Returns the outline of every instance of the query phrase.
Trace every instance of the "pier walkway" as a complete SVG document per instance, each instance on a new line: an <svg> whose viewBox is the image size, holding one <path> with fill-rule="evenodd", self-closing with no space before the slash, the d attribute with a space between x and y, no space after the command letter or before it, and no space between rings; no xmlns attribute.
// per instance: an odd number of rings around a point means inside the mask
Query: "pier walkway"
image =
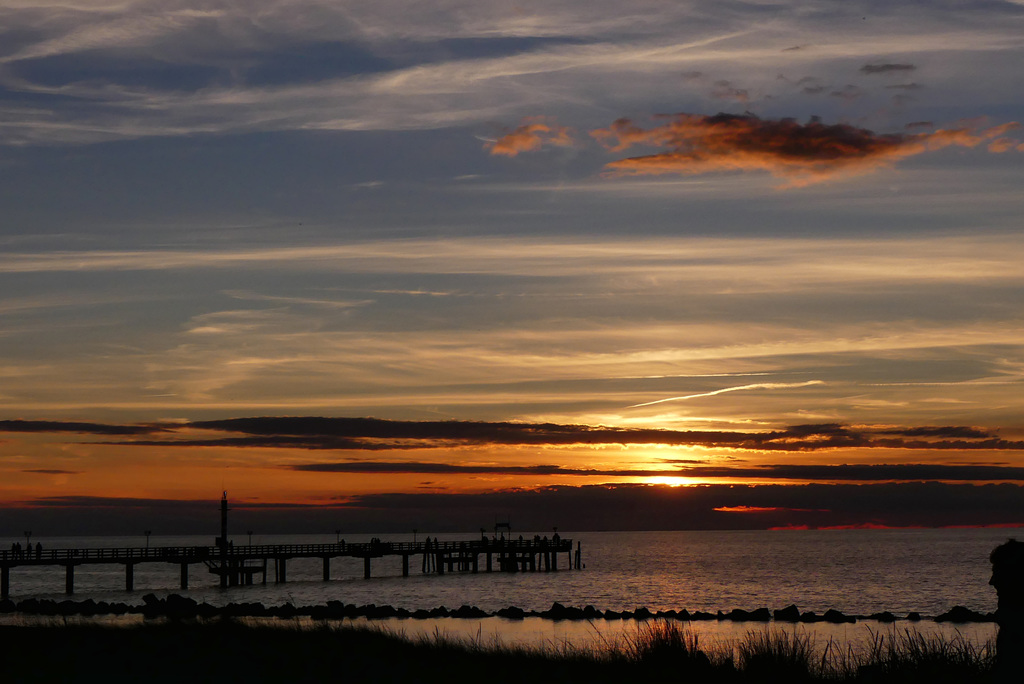
<svg viewBox="0 0 1024 684"><path fill-rule="evenodd" d="M11 569L24 566L63 566L65 570L65 593L73 594L75 566L89 564L120 564L125 566L125 589L134 590L134 566L140 563L166 563L180 565L180 585L182 590L188 589L190 566L202 564L219 577L221 587L252 584L255 575L260 575L263 583L267 583L268 569L272 566L275 583L284 583L287 578L287 561L299 558L318 558L322 560L324 581L330 581L330 559L341 557L363 558L364 578L371 578L371 559L389 556L401 556L403 576L409 576L410 558L416 557L422 573L473 572L484 571L557 571L559 554L565 553L567 568L580 568L580 543L573 549L572 539L505 540L483 539L468 541L392 542L376 540L366 543L353 543L243 546L220 542L215 546L130 548L105 548L0 550L0 599L10 598Z"/></svg>

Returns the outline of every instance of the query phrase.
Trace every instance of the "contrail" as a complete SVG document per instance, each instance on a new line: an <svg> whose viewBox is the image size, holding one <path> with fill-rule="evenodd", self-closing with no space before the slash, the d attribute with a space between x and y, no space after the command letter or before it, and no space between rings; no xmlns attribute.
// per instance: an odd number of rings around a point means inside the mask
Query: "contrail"
<svg viewBox="0 0 1024 684"><path fill-rule="evenodd" d="M648 406L667 402L712 396L728 392L757 389L778 389L803 387L825 383L817 379L799 383L765 383L751 384L724 388L708 392L696 394L672 397L649 402L641 403L625 407L628 408L634 408Z"/></svg>

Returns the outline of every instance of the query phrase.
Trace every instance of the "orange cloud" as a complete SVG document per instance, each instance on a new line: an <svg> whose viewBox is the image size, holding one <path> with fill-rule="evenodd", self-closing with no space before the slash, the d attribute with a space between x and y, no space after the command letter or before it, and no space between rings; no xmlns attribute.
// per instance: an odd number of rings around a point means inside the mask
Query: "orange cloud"
<svg viewBox="0 0 1024 684"><path fill-rule="evenodd" d="M626 119L620 119L607 128L592 131L590 135L612 152L620 152L638 144L664 148L663 152L617 160L605 166L615 175L701 174L725 171L765 171L788 180L790 186L803 186L844 175L865 173L889 166L899 159L951 146L974 147L988 140L993 152L1009 148L1001 136L1020 124L1010 123L984 130L968 127L913 134L882 134L845 124L827 125L815 118L803 125L792 119L764 120L751 114L737 115L722 113L712 116L679 113L662 125L645 130Z"/></svg>
<svg viewBox="0 0 1024 684"><path fill-rule="evenodd" d="M500 155L513 157L522 152L536 151L546 146L552 145L565 147L572 146L574 142L571 129L567 127L558 126L543 117L527 117L517 128L485 146L492 155Z"/></svg>
<svg viewBox="0 0 1024 684"><path fill-rule="evenodd" d="M793 512L816 512L827 513L832 511L826 509L810 509L802 508L754 506L740 505L734 506L723 506L715 507L713 510L717 512L742 513L770 513Z"/></svg>

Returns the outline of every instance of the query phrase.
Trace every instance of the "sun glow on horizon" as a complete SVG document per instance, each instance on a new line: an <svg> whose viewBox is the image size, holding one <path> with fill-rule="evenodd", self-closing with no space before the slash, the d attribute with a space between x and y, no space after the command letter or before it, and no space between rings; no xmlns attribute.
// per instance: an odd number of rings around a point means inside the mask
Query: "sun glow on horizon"
<svg viewBox="0 0 1024 684"><path fill-rule="evenodd" d="M675 487L693 486L706 483L703 479L679 476L673 476L667 475L665 476L653 476L642 478L640 481L645 484Z"/></svg>

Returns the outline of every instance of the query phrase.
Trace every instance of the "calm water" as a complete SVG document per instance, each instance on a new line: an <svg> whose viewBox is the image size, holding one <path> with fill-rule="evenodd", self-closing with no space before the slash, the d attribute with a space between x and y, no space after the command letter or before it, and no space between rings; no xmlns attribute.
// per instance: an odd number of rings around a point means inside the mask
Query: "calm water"
<svg viewBox="0 0 1024 684"><path fill-rule="evenodd" d="M287 584L269 584L220 590L216 577L199 564L191 567L189 592L178 591L178 565L142 564L135 567L135 592L125 592L122 566L82 565L75 570L75 598L140 603L144 593L181 593L217 605L233 602L310 605L336 600L359 605L371 603L414 609L469 604L491 611L510 605L543 611L555 601L570 605L622 610L645 606L653 611L661 609L715 610L797 607L819 613L831 608L855 615L888 610L900 616L913 610L932 617L958 604L982 612L995 611L995 592L989 585L988 553L1015 531L985 529L975 530L738 531L730 532L591 532L563 535L582 542L584 570L549 573L421 575L414 558L410 578L401 578L400 558L374 559L372 580L363 580L360 559L333 559L331 582L322 582L320 560L289 560ZM16 567L11 572L11 596L64 599L64 569ZM145 546L145 538L31 538L47 548ZM253 544L302 543L334 543L334 535L253 536ZM211 537L153 537L149 546L210 545ZM439 535L442 540L472 539L472 535ZM0 549L25 539L0 539ZM347 541L367 541L369 536L348 535ZM391 541L412 540L397 536L375 535ZM246 536L234 536L235 545L247 544Z"/></svg>

